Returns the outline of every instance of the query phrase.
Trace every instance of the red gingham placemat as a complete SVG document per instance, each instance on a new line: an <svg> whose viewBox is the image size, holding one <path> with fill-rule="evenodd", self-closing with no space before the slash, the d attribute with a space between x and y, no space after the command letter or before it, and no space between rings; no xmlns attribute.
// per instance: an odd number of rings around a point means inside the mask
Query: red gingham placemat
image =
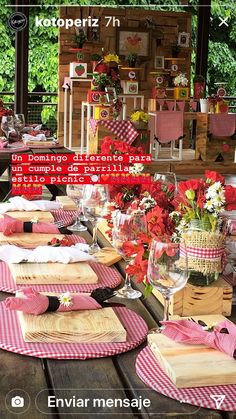
<svg viewBox="0 0 236 419"><path fill-rule="evenodd" d="M141 351L137 357L136 362L136 371L139 377L147 386L160 393L170 398L178 400L183 403L188 403L197 406L212 409L216 409L216 402L210 397L213 395L225 395L225 399L221 405L219 410L236 411L236 385L224 385L204 387L179 389L176 387L162 369L149 347L147 347Z"/></svg>
<svg viewBox="0 0 236 419"><path fill-rule="evenodd" d="M43 285L32 285L34 289L40 292L53 292L62 293L67 291L74 292L91 292L95 289L99 287L105 287L107 286L113 288L117 287L121 282L121 277L119 273L114 269L112 267L108 267L99 263L94 262L90 262L89 264L97 275L99 279L98 283L94 284L80 284L82 285L74 284L76 285L71 284L57 285L53 284ZM0 262L0 291L11 293L15 293L20 290L32 284L22 285L16 285L14 279L13 279L7 264L4 262ZM66 236L71 242L72 244L79 243L85 243L85 241L82 237L74 235Z"/></svg>
<svg viewBox="0 0 236 419"><path fill-rule="evenodd" d="M137 131L130 121L116 120L100 120L90 119L89 122L94 135L96 134L98 125L100 124L106 128L126 143L130 145L135 139L138 135Z"/></svg>
<svg viewBox="0 0 236 419"><path fill-rule="evenodd" d="M18 317L16 312L5 309L3 303L0 303L0 314L2 325L0 332L0 348L12 352L18 353L24 355L33 356L43 358L68 359L82 359L97 358L111 356L128 351L140 345L146 338L148 328L144 320L134 312L124 307L113 308L127 332L127 341L119 343L99 343L95 344L77 343L28 343L24 342L19 324Z"/></svg>

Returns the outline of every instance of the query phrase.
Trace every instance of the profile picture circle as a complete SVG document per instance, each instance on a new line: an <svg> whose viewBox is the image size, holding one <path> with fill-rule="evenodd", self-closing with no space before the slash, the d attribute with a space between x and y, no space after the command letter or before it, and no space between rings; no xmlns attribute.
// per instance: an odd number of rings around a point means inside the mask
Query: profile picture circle
<svg viewBox="0 0 236 419"><path fill-rule="evenodd" d="M24 29L27 25L27 19L26 15L20 12L15 12L11 14L8 20L8 24L11 29L15 31L20 31Z"/></svg>

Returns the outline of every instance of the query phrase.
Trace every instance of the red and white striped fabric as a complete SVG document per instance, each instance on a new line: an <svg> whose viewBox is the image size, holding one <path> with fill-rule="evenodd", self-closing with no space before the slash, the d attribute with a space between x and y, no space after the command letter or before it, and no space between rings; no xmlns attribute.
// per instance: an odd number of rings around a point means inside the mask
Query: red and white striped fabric
<svg viewBox="0 0 236 419"><path fill-rule="evenodd" d="M213 249L211 248L201 248L189 247L191 246L186 247L180 246L180 256L185 256L186 252L188 256L189 257L203 259L207 259L211 260L213 259L217 259L221 258L225 250L224 247L220 248Z"/></svg>
<svg viewBox="0 0 236 419"><path fill-rule="evenodd" d="M64 222L67 226L73 223L74 218L76 215L76 211L71 211L73 210L67 211L68 210L58 209L60 210L51 211L52 214L54 218L54 221L57 222L59 221Z"/></svg>
<svg viewBox="0 0 236 419"><path fill-rule="evenodd" d="M100 124L106 128L111 132L116 135L117 135L118 139L122 140L126 143L130 145L137 138L138 134L137 130L135 128L130 121L120 120L100 120L90 119L89 122L94 135L96 135L98 125Z"/></svg>
<svg viewBox="0 0 236 419"><path fill-rule="evenodd" d="M216 403L212 397L214 395L225 395L225 399L221 405L219 410L230 411L236 411L236 385L224 385L204 387L192 388L178 389L162 369L149 347L145 347L139 354L136 360L136 371L139 377L147 386L160 393L170 398L178 400L182 403L186 403L205 408L216 409Z"/></svg>
<svg viewBox="0 0 236 419"><path fill-rule="evenodd" d="M90 262L91 267L97 275L99 279L98 283L94 284L89 284L75 285L71 284L57 285L52 284L46 285L33 285L34 289L39 292L54 292L58 293L71 292L91 292L95 289L99 287L109 287L114 288L118 286L121 282L121 277L119 273L114 269L98 263L96 262ZM0 291L11 293L16 293L16 292L28 287L33 284L21 285L16 285L14 279L13 279L7 264L4 262L0 262ZM79 236L72 235L66 237L70 240L71 244L80 243L85 243L85 240Z"/></svg>
<svg viewBox="0 0 236 419"><path fill-rule="evenodd" d="M19 323L18 316L16 312L7 311L2 303L0 303L0 314L2 325L0 331L0 348L12 352L24 355L43 358L66 359L79 359L83 360L93 358L97 358L111 356L128 351L140 345L146 338L148 327L143 319L133 311L123 307L116 307L114 310L127 332L127 341L119 343L98 343L94 344L80 343L26 343L23 339L21 329Z"/></svg>

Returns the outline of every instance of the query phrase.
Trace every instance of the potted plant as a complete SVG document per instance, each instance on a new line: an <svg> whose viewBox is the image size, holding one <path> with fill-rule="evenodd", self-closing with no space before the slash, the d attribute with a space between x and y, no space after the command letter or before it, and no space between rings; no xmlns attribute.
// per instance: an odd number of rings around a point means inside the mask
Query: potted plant
<svg viewBox="0 0 236 419"><path fill-rule="evenodd" d="M174 99L177 100L187 100L189 97L189 93L188 80L186 77L187 76L183 73L180 73L174 78L173 83L175 87L174 88Z"/></svg>
<svg viewBox="0 0 236 419"><path fill-rule="evenodd" d="M76 34L74 39L77 46L77 48L82 49L84 44L85 43L87 39L85 34L83 30L84 29L79 29L77 33Z"/></svg>
<svg viewBox="0 0 236 419"><path fill-rule="evenodd" d="M94 72L96 65L97 67L98 61L99 63L102 59L102 56L99 54L95 53L91 55L91 59L92 69Z"/></svg>
<svg viewBox="0 0 236 419"><path fill-rule="evenodd" d="M134 53L129 53L126 58L127 62L128 62L128 66L131 68L134 68L136 65L137 60L138 56L138 54Z"/></svg>
<svg viewBox="0 0 236 419"><path fill-rule="evenodd" d="M130 117L130 121L139 129L147 129L148 127L148 120L149 118L148 113L142 110L137 110L133 112Z"/></svg>
<svg viewBox="0 0 236 419"><path fill-rule="evenodd" d="M118 68L118 64L120 60L118 55L116 54L112 54L108 53L110 54L105 55L103 59L103 60L106 65L107 63L110 68L114 68L116 69Z"/></svg>
<svg viewBox="0 0 236 419"><path fill-rule="evenodd" d="M195 75L194 80L193 78L194 92L194 98L195 100L199 100L203 98L204 96L205 79L204 78L202 75Z"/></svg>
<svg viewBox="0 0 236 419"><path fill-rule="evenodd" d="M181 50L181 47L179 45L175 44L171 46L171 50L172 56L173 58L177 58Z"/></svg>
<svg viewBox="0 0 236 419"><path fill-rule="evenodd" d="M107 74L103 73L97 73L99 74L94 74L94 80L93 84L97 86L97 90L101 91L105 91L105 87L111 86L110 85L111 81L109 76Z"/></svg>

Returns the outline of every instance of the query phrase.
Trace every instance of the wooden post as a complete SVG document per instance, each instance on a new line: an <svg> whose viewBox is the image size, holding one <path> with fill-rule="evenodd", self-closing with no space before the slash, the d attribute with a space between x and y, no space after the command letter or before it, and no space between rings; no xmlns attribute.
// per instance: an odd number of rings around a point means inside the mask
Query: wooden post
<svg viewBox="0 0 236 419"><path fill-rule="evenodd" d="M202 75L206 79L207 74L208 56L209 32L210 22L211 0L199 0L198 24L197 45L196 59L195 74L198 75Z"/></svg>
<svg viewBox="0 0 236 419"><path fill-rule="evenodd" d="M15 41L15 102L14 113L22 113L25 115L25 119L27 120L28 102L28 60L29 38L29 5L27 8L26 0L15 0L15 12L19 12L23 13L26 17L28 21L26 27L22 30L16 32Z"/></svg>

